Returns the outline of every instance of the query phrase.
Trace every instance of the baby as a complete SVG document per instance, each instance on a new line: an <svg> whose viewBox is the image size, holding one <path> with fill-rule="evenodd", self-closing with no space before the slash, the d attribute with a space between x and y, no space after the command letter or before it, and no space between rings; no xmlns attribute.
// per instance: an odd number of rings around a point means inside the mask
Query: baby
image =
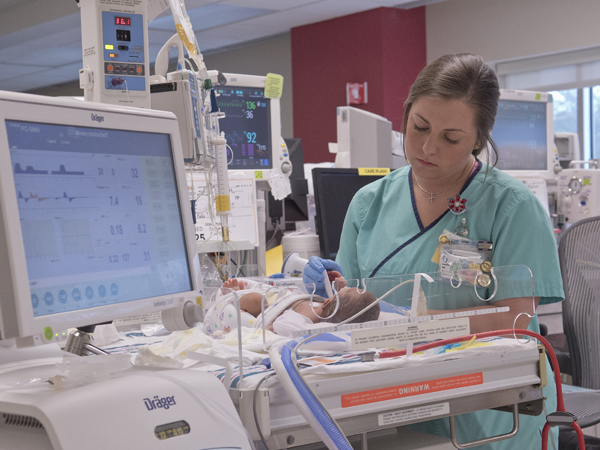
<svg viewBox="0 0 600 450"><path fill-rule="evenodd" d="M290 338L294 331L313 328L318 322L339 323L353 316L377 300L370 292L359 293L356 288L346 288L339 289L339 307L335 313L337 299L335 295L327 299L314 295L312 307L310 295L299 295L297 291L284 290L283 295L279 295L277 302L281 302L288 298L291 302L267 329ZM265 293L271 286L249 280L232 279L226 281L222 287L238 291L249 290L239 296L240 306L242 313L242 326L255 326L254 318L258 318L261 313L261 304ZM211 333L219 329L227 332L237 327L237 319L235 313L235 307L231 304L224 306L220 302L209 309L204 322L204 332ZM378 303L350 323L358 323L375 320L379 317L380 309Z"/></svg>

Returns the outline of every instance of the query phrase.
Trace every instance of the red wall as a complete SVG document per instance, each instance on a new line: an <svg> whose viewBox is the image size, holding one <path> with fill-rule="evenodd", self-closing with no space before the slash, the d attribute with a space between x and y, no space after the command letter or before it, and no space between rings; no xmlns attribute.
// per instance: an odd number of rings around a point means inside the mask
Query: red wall
<svg viewBox="0 0 600 450"><path fill-rule="evenodd" d="M425 7L408 10L393 8L381 8L292 29L291 33L294 130L294 137L303 139L304 162L334 161L335 155L328 153L328 142L337 142L336 127L336 107L346 105L346 82L368 82L368 104L359 106L363 109L383 116L392 121L394 130L402 130L403 103L416 76L426 63Z"/></svg>

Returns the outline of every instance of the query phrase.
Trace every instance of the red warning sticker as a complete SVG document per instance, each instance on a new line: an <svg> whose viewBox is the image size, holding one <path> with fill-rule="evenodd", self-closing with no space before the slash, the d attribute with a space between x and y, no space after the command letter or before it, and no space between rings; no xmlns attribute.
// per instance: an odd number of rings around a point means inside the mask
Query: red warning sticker
<svg viewBox="0 0 600 450"><path fill-rule="evenodd" d="M447 390L476 385L483 384L483 374L480 372L470 374L431 380L415 383L349 394L343 395L341 399L343 408L379 402L394 399Z"/></svg>

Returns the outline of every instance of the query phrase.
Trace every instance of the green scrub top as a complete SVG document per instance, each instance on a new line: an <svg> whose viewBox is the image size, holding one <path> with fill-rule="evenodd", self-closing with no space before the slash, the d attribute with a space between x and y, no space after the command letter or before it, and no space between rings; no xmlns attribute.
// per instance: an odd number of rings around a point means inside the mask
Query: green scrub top
<svg viewBox="0 0 600 450"><path fill-rule="evenodd" d="M492 167L478 161L476 168L460 192L461 199L467 199L465 212L459 216L447 211L426 228L422 225L416 206L410 166L399 169L361 189L353 198L345 218L336 260L342 267L346 280L420 273L438 272L438 264L431 260L439 245L439 236L446 230L453 232L466 219L469 239L491 241L493 245L491 261L494 266L526 265L532 272L535 297L540 297L540 305L562 301L564 297L556 243L551 223L543 206L523 183ZM457 436L460 443L510 432L512 428L512 413L486 410L457 416ZM541 448L541 430L545 422L545 414L538 416L520 416L520 431L514 438L474 448L481 450L509 450ZM445 418L416 424L410 427L426 432L449 437L449 420ZM548 384L543 390L546 397L546 414L556 410L555 380L549 375ZM531 296L531 286L526 290L521 282L520 288L499 290L496 299ZM528 328L539 333L537 316L532 319ZM447 309L469 307L464 304L448 305ZM547 363L548 375L552 373ZM481 306L480 302L469 306Z"/></svg>

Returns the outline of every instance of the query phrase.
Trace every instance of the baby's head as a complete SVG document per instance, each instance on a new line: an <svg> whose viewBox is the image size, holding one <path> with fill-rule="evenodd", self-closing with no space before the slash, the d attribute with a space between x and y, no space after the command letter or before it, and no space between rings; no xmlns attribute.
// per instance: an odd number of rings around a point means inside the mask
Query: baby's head
<svg viewBox="0 0 600 450"><path fill-rule="evenodd" d="M377 300L372 293L366 291L362 294L354 287L351 288L343 288L338 292L339 298L339 306L338 310L334 316L324 320L328 322L339 323L353 316ZM361 323L378 319L380 312L379 304L378 303L349 323ZM335 310L337 301L335 295L326 301L323 307L322 317L329 317Z"/></svg>

